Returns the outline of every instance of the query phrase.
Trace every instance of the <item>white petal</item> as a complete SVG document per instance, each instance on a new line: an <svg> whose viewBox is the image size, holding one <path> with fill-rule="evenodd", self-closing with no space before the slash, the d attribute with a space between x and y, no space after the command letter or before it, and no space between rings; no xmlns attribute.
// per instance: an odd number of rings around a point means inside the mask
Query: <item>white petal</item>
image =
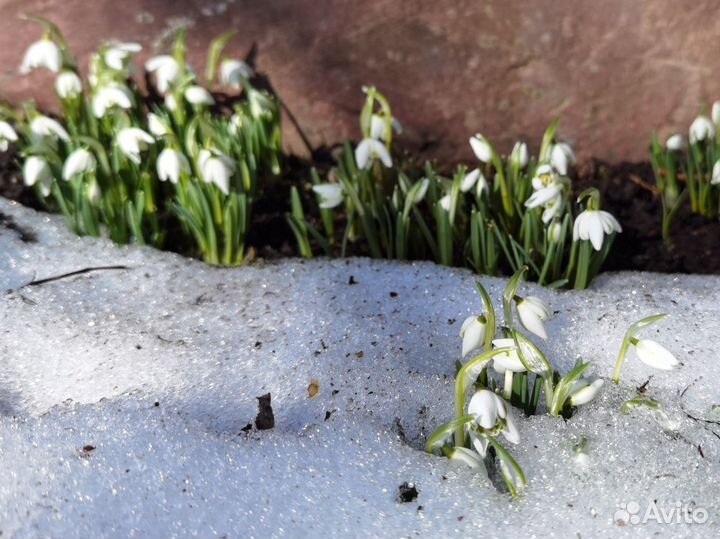
<svg viewBox="0 0 720 539"><path fill-rule="evenodd" d="M720 183L720 160L716 161L713 167L712 172L711 184L715 185L719 183Z"/></svg>
<svg viewBox="0 0 720 539"><path fill-rule="evenodd" d="M63 179L67 181L76 175L93 170L96 162L94 155L84 148L79 148L70 154L67 158L64 164L62 174Z"/></svg>
<svg viewBox="0 0 720 539"><path fill-rule="evenodd" d="M383 142L377 141L372 141L372 152L375 157L379 158L385 167L390 168L392 167L392 160L387 148Z"/></svg>
<svg viewBox="0 0 720 539"><path fill-rule="evenodd" d="M562 184L554 182L547 186L534 192L527 200L524 205L528 208L533 208L541 206L558 197L562 191Z"/></svg>
<svg viewBox="0 0 720 539"><path fill-rule="evenodd" d="M521 324L529 331L538 336L544 339L547 339L547 334L544 327L542 319L538 315L533 305L529 303L524 299L517 302L517 309Z"/></svg>
<svg viewBox="0 0 720 539"><path fill-rule="evenodd" d="M583 405L593 400L603 385L605 380L597 379L589 384L583 384L580 388L573 391L570 396L570 404L573 406L578 406Z"/></svg>
<svg viewBox="0 0 720 539"><path fill-rule="evenodd" d="M356 148L355 153L355 158L358 168L363 169L369 168L371 162L370 158L371 146L372 139L363 139Z"/></svg>
<svg viewBox="0 0 720 539"><path fill-rule="evenodd" d="M476 452L464 447L454 447L451 451L449 456L450 460L460 462L472 468L480 468L481 470L485 470L483 459Z"/></svg>
<svg viewBox="0 0 720 539"><path fill-rule="evenodd" d="M343 199L343 188L341 184L333 183L326 183L313 186L313 191L319 196L320 200L319 207L325 209L330 209L336 207L342 203Z"/></svg>
<svg viewBox="0 0 720 539"><path fill-rule="evenodd" d="M484 342L486 330L486 324L480 321L478 317L471 317L472 319L469 324L463 324L462 339L463 337L462 348L462 356L464 357L471 351L475 349L481 348Z"/></svg>
<svg viewBox="0 0 720 539"><path fill-rule="evenodd" d="M473 151L475 155L481 162L486 163L490 161L492 157L492 152L491 148L486 140L482 135L478 133L469 139L469 142Z"/></svg>
<svg viewBox="0 0 720 539"><path fill-rule="evenodd" d="M711 113L711 117L712 121L716 124L720 124L720 101L715 101L712 106Z"/></svg>
<svg viewBox="0 0 720 539"><path fill-rule="evenodd" d="M464 176L459 189L463 192L467 192L471 190L477 181L481 174L480 169L476 168Z"/></svg>
<svg viewBox="0 0 720 539"><path fill-rule="evenodd" d="M513 417L511 411L507 410L506 422L506 426L502 433L506 440L511 443L515 444L519 443L520 439L520 435Z"/></svg>
<svg viewBox="0 0 720 539"><path fill-rule="evenodd" d="M486 429L490 429L494 427L497 421L498 414L499 398L492 391L482 389L476 392L471 399L468 406L468 414L475 416L476 423Z"/></svg>
<svg viewBox="0 0 720 539"><path fill-rule="evenodd" d="M683 145L683 140L682 135L678 134L674 134L668 138L666 142L666 149L673 151L678 151L682 149Z"/></svg>
<svg viewBox="0 0 720 539"><path fill-rule="evenodd" d="M679 363L672 353L655 341L647 339L640 339L635 346L636 353L639 359L646 364L652 367L663 370L670 370L679 364Z"/></svg>
<svg viewBox="0 0 720 539"><path fill-rule="evenodd" d="M212 96L208 90L198 85L193 85L188 87L185 91L185 97L187 101L194 105L214 105L214 100Z"/></svg>

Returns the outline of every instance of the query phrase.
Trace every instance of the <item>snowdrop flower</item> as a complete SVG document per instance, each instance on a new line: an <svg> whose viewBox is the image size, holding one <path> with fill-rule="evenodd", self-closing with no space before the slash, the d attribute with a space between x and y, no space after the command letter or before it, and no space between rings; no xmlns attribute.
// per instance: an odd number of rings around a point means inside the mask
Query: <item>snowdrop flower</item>
<svg viewBox="0 0 720 539"><path fill-rule="evenodd" d="M712 106L711 113L711 118L713 122L717 125L720 124L720 101L715 101Z"/></svg>
<svg viewBox="0 0 720 539"><path fill-rule="evenodd" d="M440 198L438 202L440 206L444 211L449 212L450 212L451 207L452 203L452 199L450 194L447 194Z"/></svg>
<svg viewBox="0 0 720 539"><path fill-rule="evenodd" d="M147 118L148 128L151 134L157 137L161 137L166 135L170 132L167 127L163 121L157 114L151 112L147 114Z"/></svg>
<svg viewBox="0 0 720 539"><path fill-rule="evenodd" d="M99 187L98 182L93 177L92 180L88 183L86 192L88 198L93 204L97 206L100 201L101 197L101 191Z"/></svg>
<svg viewBox="0 0 720 539"><path fill-rule="evenodd" d="M185 99L190 103L194 105L213 105L215 102L209 91L203 87L198 85L190 85L184 92Z"/></svg>
<svg viewBox="0 0 720 539"><path fill-rule="evenodd" d="M586 404L595 398L604 384L604 380L600 379L597 379L591 383L582 378L575 381L570 391L569 401L572 406L578 406Z"/></svg>
<svg viewBox="0 0 720 539"><path fill-rule="evenodd" d="M166 148L162 150L157 159L156 166L158 176L161 181L165 181L169 180L172 184L177 184L180 178L181 174L190 174L191 170L189 162L183 153L177 150L170 148Z"/></svg>
<svg viewBox="0 0 720 539"><path fill-rule="evenodd" d="M711 120L706 116L699 114L692 123L689 129L689 140L691 144L715 137L715 126Z"/></svg>
<svg viewBox="0 0 720 539"><path fill-rule="evenodd" d="M357 165L360 169L369 169L375 159L379 159L386 168L392 167L392 159L387 148L383 142L370 138L366 138L359 143L355 151L355 158Z"/></svg>
<svg viewBox="0 0 720 539"><path fill-rule="evenodd" d="M562 236L562 225L557 221L555 221L551 224L550 224L547 230L547 235L548 239L551 243L555 243L559 242Z"/></svg>
<svg viewBox="0 0 720 539"><path fill-rule="evenodd" d="M230 118L229 123L229 132L234 135L238 133L242 127L243 122L242 117L237 114L233 114Z"/></svg>
<svg viewBox="0 0 720 539"><path fill-rule="evenodd" d="M143 150L147 149L148 145L152 144L156 141L152 136L140 128L134 127L122 128L118 133L116 139L119 148L124 155L131 161L136 164L140 164L141 161L140 154Z"/></svg>
<svg viewBox="0 0 720 539"><path fill-rule="evenodd" d="M199 152L198 159L198 165L200 169L203 180L207 183L214 183L225 195L229 195L229 182L235 170L236 164L235 160L219 152L204 149Z"/></svg>
<svg viewBox="0 0 720 539"><path fill-rule="evenodd" d="M489 186L486 179L482 173L481 173L476 183L475 189L475 193L477 198L481 198L484 191L485 192L489 192Z"/></svg>
<svg viewBox="0 0 720 539"><path fill-rule="evenodd" d="M248 92L248 99L251 115L255 118L259 118L271 112L273 107L272 101L262 92L250 88Z"/></svg>
<svg viewBox="0 0 720 539"><path fill-rule="evenodd" d="M561 183L557 182L552 182L547 186L535 191L525 202L525 206L530 209L545 205L551 202L557 202L561 199L563 187Z"/></svg>
<svg viewBox="0 0 720 539"><path fill-rule="evenodd" d="M486 163L490 161L492 157L492 150L489 144L485 138L479 133L477 133L468 140L474 153L478 160L484 163Z"/></svg>
<svg viewBox="0 0 720 539"><path fill-rule="evenodd" d="M472 350L481 348L483 346L487 329L487 321L484 315L478 316L469 316L463 323L459 335L463 339L462 346L462 357L464 357Z"/></svg>
<svg viewBox="0 0 720 539"><path fill-rule="evenodd" d="M715 163L712 170L712 175L710 183L714 185L720 184L720 159L718 159Z"/></svg>
<svg viewBox="0 0 720 539"><path fill-rule="evenodd" d="M523 168L528 165L529 159L529 154L527 144L524 142L516 142L514 146L510 155L510 161L515 164L519 168Z"/></svg>
<svg viewBox="0 0 720 539"><path fill-rule="evenodd" d="M588 208L578 215L574 222L573 231L573 241L584 240L590 240L595 250L599 252L602 248L604 236L609 235L615 232L619 233L622 232L622 227L613 215L605 211Z"/></svg>
<svg viewBox="0 0 720 539"><path fill-rule="evenodd" d="M523 327L532 333L544 339L548 339L543 322L551 316L552 312L548 306L541 298L533 296L528 296L524 298L516 298L518 316Z"/></svg>
<svg viewBox="0 0 720 539"><path fill-rule="evenodd" d="M68 181L76 175L87 172L91 172L95 170L96 162L96 158L91 152L84 148L79 148L70 154L65 161L62 172L62 176L64 180Z"/></svg>
<svg viewBox="0 0 720 539"><path fill-rule="evenodd" d="M470 191L483 174L478 167L464 176L459 189L463 192L467 192Z"/></svg>
<svg viewBox="0 0 720 539"><path fill-rule="evenodd" d="M501 374L507 371L516 372L522 372L526 371L526 368L520 360L519 356L515 347L515 343L514 339L508 338L504 338L500 339L495 339L492 341L493 347L498 348L508 347L513 348L513 350L493 356L493 367L495 371Z"/></svg>
<svg viewBox="0 0 720 539"><path fill-rule="evenodd" d="M248 64L243 61L235 59L226 59L221 63L220 70L220 78L221 84L236 88L240 88L244 82L254 76L254 71Z"/></svg>
<svg viewBox="0 0 720 539"><path fill-rule="evenodd" d="M513 444L517 444L520 439L519 432L516 426L511 413L506 403L502 398L491 391L486 389L481 389L474 394L468 405L468 414L474 416L474 423L489 434L493 434L499 428L506 439ZM487 442L481 438L473 437L473 445L480 455L485 456L487 447Z"/></svg>
<svg viewBox="0 0 720 539"><path fill-rule="evenodd" d="M64 141L69 141L69 135L59 122L46 116L38 115L30 122L30 130L34 138L38 140L46 140L44 139L55 140L60 139Z"/></svg>
<svg viewBox="0 0 720 539"><path fill-rule="evenodd" d="M14 142L18 140L18 136L13 128L8 122L0 120L0 151L4 152L7 151L10 142Z"/></svg>
<svg viewBox="0 0 720 539"><path fill-rule="evenodd" d="M630 343L634 345L638 358L644 363L654 368L662 370L670 370L677 366L679 363L672 353L655 341L648 339L643 339L631 338Z"/></svg>
<svg viewBox="0 0 720 539"><path fill-rule="evenodd" d="M319 207L323 209L328 209L335 208L343 202L343 188L341 184L333 183L323 183L325 184L314 185L312 189L318 196L320 200L319 203Z"/></svg>
<svg viewBox="0 0 720 539"><path fill-rule="evenodd" d="M417 187L413 186L413 189L409 190L409 194L412 194L412 202L415 204L419 204L425 197L429 188L430 180L424 177L417 183Z"/></svg>
<svg viewBox="0 0 720 539"><path fill-rule="evenodd" d="M132 55L141 51L142 49L141 45L134 43L117 43L111 45L105 52L103 58L106 65L115 70L120 71L125 69Z"/></svg>
<svg viewBox="0 0 720 539"><path fill-rule="evenodd" d="M62 53L60 49L52 40L44 38L30 45L25 54L20 69L21 74L28 74L32 69L45 68L56 73L60 71L63 62Z"/></svg>
<svg viewBox="0 0 720 539"><path fill-rule="evenodd" d="M161 94L167 93L171 86L176 83L180 75L180 67L174 58L169 55L159 55L148 59L145 64L145 69L149 72L154 74L156 87Z"/></svg>
<svg viewBox="0 0 720 539"><path fill-rule="evenodd" d="M115 107L127 110L132 108L134 100L132 93L128 87L122 84L116 83L111 83L98 88L92 101L93 114L98 118L104 117L108 109Z"/></svg>
<svg viewBox="0 0 720 539"><path fill-rule="evenodd" d="M166 95L164 100L165 106L168 110L173 111L177 110L177 101L175 97L172 93Z"/></svg>
<svg viewBox="0 0 720 539"><path fill-rule="evenodd" d="M370 126L370 138L383 141L387 141L386 124L385 117L378 114L372 114ZM398 134L402 133L402 127L398 121L393 117L391 117L390 122L391 129Z"/></svg>
<svg viewBox="0 0 720 539"><path fill-rule="evenodd" d="M670 136L666 141L666 148L671 151L680 151L683 146L683 140L682 135L676 133Z"/></svg>
<svg viewBox="0 0 720 539"><path fill-rule="evenodd" d="M56 77L55 84L55 88L58 96L62 99L71 99L79 95L82 91L82 82L78 75L73 71L69 70L64 70Z"/></svg>
<svg viewBox="0 0 720 539"><path fill-rule="evenodd" d="M568 165L576 163L576 157L570 145L566 143L560 142L553 145L550 156L550 163L555 170L562 175L567 175Z"/></svg>
<svg viewBox="0 0 720 539"><path fill-rule="evenodd" d="M30 156L25 161L23 168L24 183L29 187L39 183L41 194L47 197L50 193L53 177L50 167L46 160L37 156Z"/></svg>

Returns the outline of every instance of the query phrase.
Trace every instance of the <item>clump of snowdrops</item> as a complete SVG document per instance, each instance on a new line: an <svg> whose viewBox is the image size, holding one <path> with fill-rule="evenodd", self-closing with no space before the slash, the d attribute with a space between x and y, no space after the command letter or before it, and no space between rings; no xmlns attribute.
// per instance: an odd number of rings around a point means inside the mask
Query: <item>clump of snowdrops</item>
<svg viewBox="0 0 720 539"><path fill-rule="evenodd" d="M682 135L678 133L671 135L663 145L656 134L653 135L651 145L651 162L653 167L656 186L659 192L663 207L662 230L663 239L667 245L671 245L671 222L688 198L691 211L709 219L717 219L720 214L720 101L716 101L712 106L710 118L704 114L698 115L693 121L688 130L687 146Z"/></svg>
<svg viewBox="0 0 720 539"><path fill-rule="evenodd" d="M291 192L292 212L288 217L296 237L301 255L311 258L315 244L327 255L346 255L350 244L360 245L360 250L375 258L406 259L431 259L445 265L466 265L483 274L497 275L505 271L515 272L527 265L529 278L545 285L585 288L599 271L621 226L611 214L602 210L599 192L591 188L574 199L568 173L576 158L569 144L556 139L558 120L553 121L544 134L538 156L531 156L526 142L517 142L509 156L501 156L483 135L477 134L468 140L478 162L470 166L459 166L451 177L442 177L429 162L420 173L405 169L403 162L393 158L392 145L394 136L402 133L400 125L393 115L389 101L375 87L367 87L365 102L360 115L361 141L354 149L346 142L325 182L314 172L311 185L315 195L315 221L306 216L298 190Z"/></svg>
<svg viewBox="0 0 720 539"><path fill-rule="evenodd" d="M477 286L483 305L482 313L464 320L460 334L462 341L462 357L468 359L457 364L454 395L455 411L454 419L438 428L428 439L425 451L463 462L473 468L484 470L493 465L487 449L491 446L505 484L512 495L519 495L526 485L526 478L521 467L499 440L500 434L508 442L515 444L520 443L520 435L514 419L513 407L528 415L534 414L541 408L550 415L569 418L577 407L588 403L597 395L604 383L603 379L589 380L583 376L591 364L578 359L573 369L563 375L553 368L546 355L522 332L521 328L543 339L547 338L545 323L553 313L541 298L533 296L520 296L518 291L521 278L528 268L522 268L509 281L502 298L505 325L499 328L492 301L483 286L478 281Z"/></svg>
<svg viewBox="0 0 720 539"><path fill-rule="evenodd" d="M133 79L133 58L142 48L136 43L104 42L91 57L88 77L84 80L60 30L50 22L37 17L29 17L43 27L42 37L28 48L20 69L22 73L44 68L56 74L55 87L62 113L59 120L41 114L32 103L26 103L22 112L4 111L0 123L0 151L6 151L10 142L20 148L24 180L50 209L60 209L70 227L79 234L96 236L105 233L118 244L132 242L162 247L167 231L177 229L205 261L214 264L241 264L246 256L246 241L252 208L261 180L279 173L280 144L279 111L276 99L252 86L253 69L241 60L223 57L223 49L233 33L224 34L210 44L204 84L186 60L185 31L179 31L170 52L149 58L144 67L152 81L149 95L144 95ZM208 89L217 79L225 90L239 94L225 113L219 112L215 97Z"/></svg>

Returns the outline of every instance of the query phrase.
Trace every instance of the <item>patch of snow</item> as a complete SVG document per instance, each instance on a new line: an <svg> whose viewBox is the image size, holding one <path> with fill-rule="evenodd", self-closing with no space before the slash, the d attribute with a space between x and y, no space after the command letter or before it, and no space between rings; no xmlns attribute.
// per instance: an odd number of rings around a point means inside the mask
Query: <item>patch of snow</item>
<svg viewBox="0 0 720 539"><path fill-rule="evenodd" d="M428 433L452 416L454 362L460 351L459 324L481 307L471 272L423 263L398 263L363 259L291 261L224 270L148 248L115 246L106 240L74 237L58 217L42 215L0 198L0 212L37 235L36 243L23 242L16 231L0 227L0 291L0 332L0 531L3 537L382 537L710 537L720 533L720 414L711 410L720 400L716 376L720 278L629 273L602 275L588 291L554 291L527 284L521 290L542 297L558 312L547 324L549 341L539 343L555 367L566 372L578 356L593 363L592 374L608 379L599 397L567 421L547 416L517 417L522 443L509 448L528 476L527 494L516 501L497 491L483 475L421 451ZM623 333L632 322L662 311L672 317L642 332L667 346L684 365L674 372L653 371L630 354L619 387L609 381ZM615 523L628 507L641 519L653 499L664 512L677 507L707 511L706 523ZM647 394L663 402L669 419L661 422L645 410L623 415L618 408L648 379ZM275 429L242 431L257 415L257 396L271 392ZM89 267L125 264L129 269L97 271L36 286L21 287L30 281ZM420 495L409 504L397 501L399 485L413 482ZM505 279L480 278L498 305ZM587 438L587 457L576 458L572 447ZM318 396L308 398L308 384L319 382Z"/></svg>

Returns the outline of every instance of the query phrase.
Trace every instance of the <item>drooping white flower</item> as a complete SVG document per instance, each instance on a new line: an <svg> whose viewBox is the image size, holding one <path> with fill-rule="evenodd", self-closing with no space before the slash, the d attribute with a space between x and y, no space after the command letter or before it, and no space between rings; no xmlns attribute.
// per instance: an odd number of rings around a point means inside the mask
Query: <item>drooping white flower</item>
<svg viewBox="0 0 720 539"><path fill-rule="evenodd" d="M147 118L148 128L151 134L157 137L161 137L166 135L169 133L168 128L164 122L157 114L151 112L147 114Z"/></svg>
<svg viewBox="0 0 720 539"><path fill-rule="evenodd" d="M599 252L602 248L604 236L609 235L615 232L619 233L622 232L622 227L614 216L608 212L601 210L586 209L576 217L573 228L573 241L584 240L590 240L595 250Z"/></svg>
<svg viewBox="0 0 720 539"><path fill-rule="evenodd" d="M566 175L568 170L568 165L576 163L576 158L571 146L568 143L560 142L553 145L550 155L550 163L555 170L562 175Z"/></svg>
<svg viewBox="0 0 720 539"><path fill-rule="evenodd" d="M711 118L713 122L717 125L720 124L720 101L715 101L712 106L711 113Z"/></svg>
<svg viewBox="0 0 720 539"><path fill-rule="evenodd" d="M671 151L680 151L683 146L683 138L681 134L676 133L670 136L666 141L666 148Z"/></svg>
<svg viewBox="0 0 720 539"><path fill-rule="evenodd" d="M55 140L60 139L64 141L69 141L69 136L67 132L60 123L53 119L42 115L37 115L30 123L30 130L34 138L41 140L49 139L54 141Z"/></svg>
<svg viewBox="0 0 720 539"><path fill-rule="evenodd" d="M689 129L689 140L691 144L708 139L715 137L715 126L708 116L698 115L692 123Z"/></svg>
<svg viewBox="0 0 720 539"><path fill-rule="evenodd" d="M165 96L164 101L166 108L171 111L176 111L177 109L177 101L174 95L175 94L170 93Z"/></svg>
<svg viewBox="0 0 720 539"><path fill-rule="evenodd" d="M71 99L79 95L82 91L82 82L79 76L74 71L68 70L64 70L56 77L55 84L55 88L58 96L62 99Z"/></svg>
<svg viewBox="0 0 720 539"><path fill-rule="evenodd" d="M491 391L486 389L481 389L474 394L469 403L467 412L475 418L475 423L483 429L487 431L494 429L500 421L504 421L504 427L502 431L503 436L510 442L516 444L520 439L519 432L514 422L511 412L506 403L502 398ZM487 448L486 443L475 443L479 439L474 437L473 444L478 453L484 456Z"/></svg>
<svg viewBox="0 0 720 539"><path fill-rule="evenodd" d="M591 383L583 378L580 378L574 382L570 392L569 401L572 406L578 406L586 404L594 399L604 384L604 380L600 379L596 379Z"/></svg>
<svg viewBox="0 0 720 539"><path fill-rule="evenodd" d="M158 55L147 60L145 64L145 69L149 72L153 73L155 77L155 84L158 91L162 94L166 94L171 87L177 82L180 75L180 67L174 58L169 55Z"/></svg>
<svg viewBox="0 0 720 539"><path fill-rule="evenodd" d="M441 199L437 202L443 210L447 212L450 212L452 204L452 198L450 194L447 194L440 198Z"/></svg>
<svg viewBox="0 0 720 539"><path fill-rule="evenodd" d="M548 240L553 243L557 243L561 239L562 235L562 225L557 220L548 226L547 233Z"/></svg>
<svg viewBox="0 0 720 539"><path fill-rule="evenodd" d="M648 339L631 339L631 343L634 345L638 358L644 363L654 368L662 370L670 370L677 366L679 363L672 353L655 341Z"/></svg>
<svg viewBox="0 0 720 539"><path fill-rule="evenodd" d="M220 152L203 149L198 153L198 165L200 169L202 178L207 183L214 183L224 194L228 195L230 180L236 168L236 161Z"/></svg>
<svg viewBox="0 0 720 539"><path fill-rule="evenodd" d="M544 339L548 339L543 322L551 316L552 312L548 305L540 297L530 296L517 299L517 310L520 321L523 327L534 334Z"/></svg>
<svg viewBox="0 0 720 539"><path fill-rule="evenodd" d="M485 176L481 173L477 181L475 189L475 193L477 198L481 198L484 192L489 192L489 186Z"/></svg>
<svg viewBox="0 0 720 539"><path fill-rule="evenodd" d="M465 175L460 185L460 189L462 192L466 192L470 191L483 174L478 167Z"/></svg>
<svg viewBox="0 0 720 539"><path fill-rule="evenodd" d="M63 167L62 176L64 180L68 181L76 175L94 171L96 166L96 158L91 152L84 148L78 148L69 155L66 159Z"/></svg>
<svg viewBox="0 0 720 539"><path fill-rule="evenodd" d="M14 142L18 140L17 134L13 128L8 122L0 120L0 151L4 152L7 151L10 142Z"/></svg>
<svg viewBox="0 0 720 539"><path fill-rule="evenodd" d="M462 357L464 357L472 350L481 348L483 346L487 329L487 321L483 315L478 316L469 316L463 323L459 334L462 339Z"/></svg>
<svg viewBox="0 0 720 539"><path fill-rule="evenodd" d="M419 204L423 200L427 193L429 187L430 181L429 179L424 177L418 183L413 186L414 190L412 188L409 192L412 196L412 202L415 204ZM414 186L417 185L417 187Z"/></svg>
<svg viewBox="0 0 720 539"><path fill-rule="evenodd" d="M97 89L92 101L93 114L98 118L104 117L109 108L117 107L126 110L132 108L134 103L133 95L129 88L123 84L117 83L109 83Z"/></svg>
<svg viewBox="0 0 720 539"><path fill-rule="evenodd" d="M545 203L543 212L541 218L542 222L546 224L548 223L561 213L564 205L562 197L559 195Z"/></svg>
<svg viewBox="0 0 720 539"><path fill-rule="evenodd" d="M720 184L720 159L718 159L715 163L712 170L711 184L715 185Z"/></svg>
<svg viewBox="0 0 720 539"><path fill-rule="evenodd" d="M214 104L215 101L209 91L203 87L198 85L191 85L186 88L184 94L186 100L193 105L205 105L209 106Z"/></svg>
<svg viewBox="0 0 720 539"><path fill-rule="evenodd" d="M341 184L335 183L324 183L322 184L314 185L312 189L319 196L319 207L323 209L328 209L335 208L343 202L343 188Z"/></svg>
<svg viewBox="0 0 720 539"><path fill-rule="evenodd" d="M133 54L139 53L142 49L141 44L129 42L127 43L115 43L108 47L104 54L103 58L106 65L113 69L120 71L124 70L127 66Z"/></svg>
<svg viewBox="0 0 720 539"><path fill-rule="evenodd" d="M93 204L97 206L101 199L102 194L98 183L95 178L92 178L90 182L88 182L86 193L87 193L87 197Z"/></svg>
<svg viewBox="0 0 720 539"><path fill-rule="evenodd" d="M470 136L469 142L473 151L475 155L481 162L486 163L490 161L492 157L492 150L489 144L483 135L478 133L471 137Z"/></svg>
<svg viewBox="0 0 720 539"><path fill-rule="evenodd" d="M20 67L21 74L28 74L32 69L45 68L56 73L60 71L63 61L62 52L58 46L50 39L42 39L35 42L27 49Z"/></svg>
<svg viewBox="0 0 720 539"><path fill-rule="evenodd" d="M558 182L553 182L548 185L537 190L526 200L524 205L530 209L542 206L561 197L563 188L562 184Z"/></svg>
<svg viewBox="0 0 720 539"><path fill-rule="evenodd" d="M524 142L516 142L511 152L510 157L510 161L515 164L519 168L523 168L528 165L529 159L529 154L527 144Z"/></svg>
<svg viewBox="0 0 720 539"><path fill-rule="evenodd" d="M180 151L170 148L166 148L162 150L157 159L156 168L158 176L161 181L165 181L169 180L172 184L177 184L180 178L181 174L190 174L191 170L189 162L185 155Z"/></svg>
<svg viewBox="0 0 720 539"><path fill-rule="evenodd" d="M380 141L370 138L366 138L361 141L355 150L355 158L357 165L360 169L369 169L375 159L379 159L386 168L392 167L392 159L386 146Z"/></svg>
<svg viewBox="0 0 720 539"><path fill-rule="evenodd" d="M50 193L53 179L52 171L46 160L37 156L29 156L25 161L23 167L23 176L25 185L30 186L39 184L42 195L47 197Z"/></svg>
<svg viewBox="0 0 720 539"><path fill-rule="evenodd" d="M508 338L504 338L500 339L494 339L492 342L494 348L503 348L508 347L513 349L504 353L498 354L493 357L493 369L497 372L502 374L506 371L519 372L523 372L527 370L526 368L520 360L515 344L514 339Z"/></svg>
<svg viewBox="0 0 720 539"><path fill-rule="evenodd" d="M483 459L478 456L478 453L467 448L458 446L449 450L448 454L448 458L452 461L463 463L471 468L476 469L487 474Z"/></svg>
<svg viewBox="0 0 720 539"><path fill-rule="evenodd" d="M220 68L220 78L221 84L236 88L240 88L245 80L246 81L254 76L254 71L246 62L235 59L226 59L222 61Z"/></svg>
<svg viewBox="0 0 720 539"><path fill-rule="evenodd" d="M142 161L140 155L142 151L146 150L149 145L154 143L155 139L148 133L141 129L136 127L122 128L117 134L116 141L121 152L131 161L137 165Z"/></svg>
<svg viewBox="0 0 720 539"><path fill-rule="evenodd" d="M251 115L255 118L260 118L271 113L273 108L273 104L269 97L264 93L250 87L248 93L248 101Z"/></svg>

